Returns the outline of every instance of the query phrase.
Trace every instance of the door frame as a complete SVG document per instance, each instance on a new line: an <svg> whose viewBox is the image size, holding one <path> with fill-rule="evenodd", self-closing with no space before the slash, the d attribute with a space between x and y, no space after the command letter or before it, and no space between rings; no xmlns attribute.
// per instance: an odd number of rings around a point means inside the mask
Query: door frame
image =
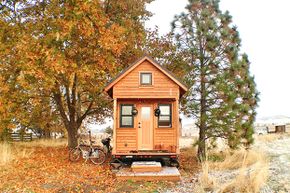
<svg viewBox="0 0 290 193"><path fill-rule="evenodd" d="M137 149L140 150L153 150L154 146L154 139L153 141L154 135L154 115L153 117L154 104L152 103L140 103L142 104L138 104L138 110L137 127ZM150 126L151 132L149 136L150 136L150 148L142 148L142 124L140 129L139 124L140 122L141 124L141 111L142 107L150 107L150 122L151 122Z"/></svg>

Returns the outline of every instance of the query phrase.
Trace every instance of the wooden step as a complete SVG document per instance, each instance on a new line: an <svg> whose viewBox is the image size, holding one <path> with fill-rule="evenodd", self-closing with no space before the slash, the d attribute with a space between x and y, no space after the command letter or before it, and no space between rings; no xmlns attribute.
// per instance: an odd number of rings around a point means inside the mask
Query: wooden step
<svg viewBox="0 0 290 193"><path fill-rule="evenodd" d="M180 179L180 174L177 168L175 167L162 167L161 171L157 172L134 172L129 168L123 168L118 171L117 170L116 177L119 180L124 180L143 181L179 181Z"/></svg>
<svg viewBox="0 0 290 193"><path fill-rule="evenodd" d="M162 167L161 168L161 164L160 162L152 161L137 161L132 163L131 168L133 172L157 172L161 171Z"/></svg>

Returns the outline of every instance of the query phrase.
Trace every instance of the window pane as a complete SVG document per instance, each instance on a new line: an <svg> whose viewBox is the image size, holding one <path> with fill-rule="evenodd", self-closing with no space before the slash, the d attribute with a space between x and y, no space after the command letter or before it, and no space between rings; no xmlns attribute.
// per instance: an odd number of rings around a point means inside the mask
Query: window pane
<svg viewBox="0 0 290 193"><path fill-rule="evenodd" d="M167 106L159 106L159 108L161 112L160 114L163 115L170 115L170 106L169 105Z"/></svg>
<svg viewBox="0 0 290 193"><path fill-rule="evenodd" d="M152 108L148 107L142 107L141 110L141 118L144 119L150 119L150 109Z"/></svg>
<svg viewBox="0 0 290 193"><path fill-rule="evenodd" d="M132 106L122 106L122 115L132 115Z"/></svg>
<svg viewBox="0 0 290 193"><path fill-rule="evenodd" d="M133 124L133 117L122 116L121 119L121 125L124 126L132 126Z"/></svg>
<svg viewBox="0 0 290 193"><path fill-rule="evenodd" d="M160 122L163 121L163 122L166 121L166 122L170 121L170 116L159 116L159 120Z"/></svg>
<svg viewBox="0 0 290 193"><path fill-rule="evenodd" d="M152 84L151 81L152 74L147 73L149 74L147 74L143 73L145 74L141 74L141 84Z"/></svg>
<svg viewBox="0 0 290 193"><path fill-rule="evenodd" d="M159 104L160 114L158 120L158 126L161 127L169 127L173 126L171 124L171 105L169 104L161 104L160 106Z"/></svg>

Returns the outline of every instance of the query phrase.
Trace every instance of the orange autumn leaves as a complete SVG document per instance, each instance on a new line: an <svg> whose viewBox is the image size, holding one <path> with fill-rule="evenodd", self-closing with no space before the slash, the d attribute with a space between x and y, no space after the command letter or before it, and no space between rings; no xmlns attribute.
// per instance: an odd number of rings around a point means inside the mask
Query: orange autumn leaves
<svg viewBox="0 0 290 193"><path fill-rule="evenodd" d="M16 2L4 3L6 12L0 12L0 77L4 77L2 90L7 89L8 96L0 93L4 105L8 106L9 101L18 110L10 113L10 121L29 127L32 123L38 127L52 122L41 120L41 117L49 117L55 119L49 115L57 115L57 124L61 121L68 132L78 129L84 119L90 115L98 122L107 116L110 108L107 97L103 96L102 91L104 85L124 67L140 56L141 44L145 38L144 20L150 15L145 8L145 4L152 0L146 0L136 1L132 0L116 1L60 1L56 0L48 1L27 1L21 0ZM38 120L42 124L36 124Z"/></svg>
<svg viewBox="0 0 290 193"><path fill-rule="evenodd" d="M113 185L116 183L110 170L108 165L96 166L88 162L87 163L81 162L73 163L69 162L67 155L67 150L64 148L39 148L41 147L35 149L30 158L20 159L5 167L1 167L0 178L0 190L10 192L21 192L25 191L38 192L55 192L59 191L78 192L110 192L115 189Z"/></svg>

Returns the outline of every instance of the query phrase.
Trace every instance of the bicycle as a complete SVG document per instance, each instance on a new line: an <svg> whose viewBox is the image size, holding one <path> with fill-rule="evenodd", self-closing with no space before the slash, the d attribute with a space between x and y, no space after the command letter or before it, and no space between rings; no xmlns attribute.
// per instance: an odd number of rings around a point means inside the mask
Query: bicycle
<svg viewBox="0 0 290 193"><path fill-rule="evenodd" d="M80 140L80 141L77 147L69 151L69 160L73 162L75 162L79 160L82 154L83 159L87 160L90 159L92 163L98 165L103 164L106 160L106 155L102 148L98 146L94 147L92 144L91 136L91 132L89 130L89 137L90 145L86 145L81 143L84 142Z"/></svg>
<svg viewBox="0 0 290 193"><path fill-rule="evenodd" d="M111 158L112 150L112 146L110 144L111 138L109 137L106 138L101 140L101 142L103 145L103 149L106 155L106 161L110 156Z"/></svg>

